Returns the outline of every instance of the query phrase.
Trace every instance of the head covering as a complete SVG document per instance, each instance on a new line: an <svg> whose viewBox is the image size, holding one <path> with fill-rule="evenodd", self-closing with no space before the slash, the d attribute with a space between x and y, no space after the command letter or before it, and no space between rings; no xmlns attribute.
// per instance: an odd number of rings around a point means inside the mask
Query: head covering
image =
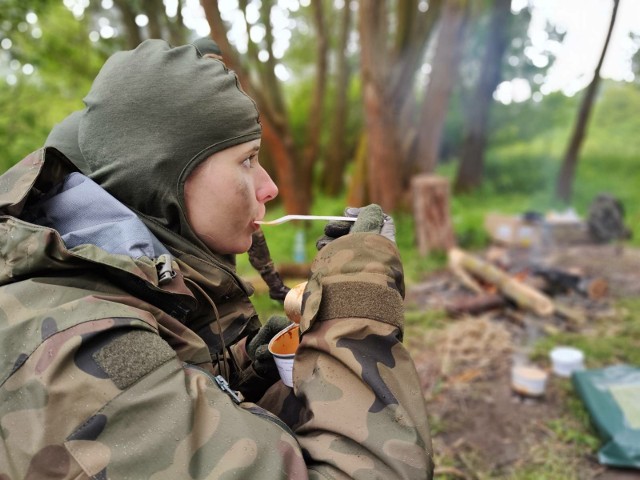
<svg viewBox="0 0 640 480"><path fill-rule="evenodd" d="M211 54L216 55L222 57L222 52L217 43L209 37L201 37L192 42L194 46L202 56L207 54Z"/></svg>
<svg viewBox="0 0 640 480"><path fill-rule="evenodd" d="M85 110L73 112L60 122L53 127L45 142L45 146L51 146L62 152L83 173L88 174L88 168L80 150L78 143L78 133L80 120ZM211 54L222 57L222 53L217 43L206 35L191 42L200 56Z"/></svg>
<svg viewBox="0 0 640 480"><path fill-rule="evenodd" d="M79 122L78 144L90 177L140 216L161 241L177 248L183 248L175 234L208 251L187 224L184 202L184 182L195 167L212 154L233 146L260 138L261 128L255 103L241 90L236 75L219 60L202 57L194 44L173 48L161 40L146 40L134 50L116 53L105 63L84 100L86 105Z"/></svg>
<svg viewBox="0 0 640 480"><path fill-rule="evenodd" d="M62 121L54 126L45 142L45 146L50 146L54 147L64 154L82 173L88 174L88 169L78 145L78 132L80 120L84 111L75 111L68 116Z"/></svg>

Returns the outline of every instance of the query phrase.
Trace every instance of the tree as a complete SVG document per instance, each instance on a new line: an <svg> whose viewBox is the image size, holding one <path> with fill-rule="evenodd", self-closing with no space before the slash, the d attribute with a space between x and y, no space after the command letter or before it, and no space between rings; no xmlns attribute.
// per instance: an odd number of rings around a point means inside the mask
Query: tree
<svg viewBox="0 0 640 480"><path fill-rule="evenodd" d="M413 89L416 71L422 65L427 45L443 1L432 0L427 11L421 10L422 3L411 0L396 3L395 16L388 15L387 1L360 0L359 28L361 49L361 76L367 147L366 155L367 165L368 200L379 204L387 211L394 211L402 201L404 175L403 170L410 149L403 140L413 112L407 105L414 100Z"/></svg>
<svg viewBox="0 0 640 480"><path fill-rule="evenodd" d="M0 58L0 67L5 74L0 80L0 103L3 107L0 111L0 171L8 168L28 154L42 146L52 126L74 110L82 108L82 98L88 91L92 81L108 54L89 40L90 23L88 18L78 19L58 0L44 1L30 3L30 9L21 2L15 2L15 9L10 5L0 10L0 37L6 39L3 45L11 44Z"/></svg>
<svg viewBox="0 0 640 480"><path fill-rule="evenodd" d="M479 78L476 84L472 100L468 105L465 117L465 133L461 153L460 163L454 185L454 192L470 191L482 184L484 165L484 155L487 139L488 120L493 99L493 94L501 79L502 62L508 43L508 28L511 17L511 0L495 0L491 6L489 24Z"/></svg>
<svg viewBox="0 0 640 480"><path fill-rule="evenodd" d="M302 183L300 193L304 196L303 202L310 207L312 199L313 179L313 168L319 154L320 142L324 117L324 108L327 78L328 35L325 24L325 15L322 1L316 1L311 4L313 11L313 17L316 33L316 69L306 140L306 144L303 149L299 179ZM349 6L345 5L342 9L349 11Z"/></svg>
<svg viewBox="0 0 640 480"><path fill-rule="evenodd" d="M433 64L432 73L428 83L420 115L421 130L417 140L416 156L418 164L418 170L422 173L429 173L434 171L437 165L439 148L450 98L460 59L462 40L469 7L467 0L447 0L442 13Z"/></svg>
<svg viewBox="0 0 640 480"><path fill-rule="evenodd" d="M330 123L330 138L324 165L322 182L325 192L329 195L337 195L343 187L343 175L348 149L346 142L346 134L347 118L349 110L347 107L349 86L351 77L351 70L348 57L347 48L352 21L351 8L343 8L340 23L339 35L336 49L336 73L334 77L335 102L332 119Z"/></svg>
<svg viewBox="0 0 640 480"><path fill-rule="evenodd" d="M579 154L587 130L587 126L600 80L600 72L609 44L619 5L619 0L613 0L613 7L607 34L600 58L595 70L593 78L587 88L579 109L574 128L557 180L556 189L556 198L567 203L571 201L572 193L572 187Z"/></svg>
<svg viewBox="0 0 640 480"><path fill-rule="evenodd" d="M112 0L119 14L121 22L124 28L127 48L132 49L136 48L144 39L151 38L164 39L173 45L182 45L186 43L189 30L185 27L182 15L182 1L178 0L176 14L171 17L167 14L167 10L162 0L145 0L133 2L126 0ZM148 23L146 28L139 26L135 19L138 15L146 16ZM94 14L100 14L100 9L95 9Z"/></svg>

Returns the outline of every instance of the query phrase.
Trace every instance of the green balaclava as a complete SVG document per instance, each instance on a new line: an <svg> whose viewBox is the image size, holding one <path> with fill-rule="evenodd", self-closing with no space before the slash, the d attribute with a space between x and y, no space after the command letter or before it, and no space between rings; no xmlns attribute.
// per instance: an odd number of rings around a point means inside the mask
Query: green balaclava
<svg viewBox="0 0 640 480"><path fill-rule="evenodd" d="M78 141L78 133L80 120L84 111L75 111L59 123L54 126L45 142L45 146L53 146L64 154L67 158L71 160L78 169L85 174L88 173L86 164L79 148Z"/></svg>
<svg viewBox="0 0 640 480"><path fill-rule="evenodd" d="M162 40L146 40L134 50L116 53L107 60L84 100L86 107L80 114L78 133L79 150L85 163L83 171L118 199L136 212L159 239L171 248L189 252L189 244L195 245L202 251L209 252L189 226L186 218L184 200L184 182L195 167L215 152L262 137L257 106L240 88L236 75L217 59L204 57L194 45L172 47Z"/></svg>

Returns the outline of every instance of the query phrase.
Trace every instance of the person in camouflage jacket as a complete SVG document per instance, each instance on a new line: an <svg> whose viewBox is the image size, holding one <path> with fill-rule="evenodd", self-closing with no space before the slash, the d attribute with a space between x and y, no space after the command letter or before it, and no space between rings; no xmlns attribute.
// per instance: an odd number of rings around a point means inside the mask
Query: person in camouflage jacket
<svg viewBox="0 0 640 480"><path fill-rule="evenodd" d="M292 390L277 382L269 391L281 399L277 416L233 391L250 365L243 344L258 335L260 323L250 301L251 289L236 275L233 255L249 248L251 234L277 190L256 159L261 131L255 104L239 89L236 76L218 60L202 57L192 45L173 48L160 40L150 40L131 51L116 53L105 64L85 100L86 109L79 113L79 148L87 164L86 176L56 148L45 148L31 154L0 177L0 461L0 478L119 479L432 478L433 466L425 403L414 366L403 344L403 270L395 243L381 234L383 214L377 205L362 209L352 232L328 243L317 255L305 293ZM248 199L238 184L228 184L228 192L206 191L206 182L230 168L232 158L254 194L245 211L232 205L206 203L213 198ZM248 227L235 221L241 215L253 217Z"/></svg>

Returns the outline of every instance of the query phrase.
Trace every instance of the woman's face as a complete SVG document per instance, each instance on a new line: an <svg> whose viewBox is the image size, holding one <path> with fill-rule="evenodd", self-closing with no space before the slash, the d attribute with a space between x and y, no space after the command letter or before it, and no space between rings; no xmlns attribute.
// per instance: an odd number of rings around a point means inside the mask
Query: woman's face
<svg viewBox="0 0 640 480"><path fill-rule="evenodd" d="M188 177L184 186L184 193L187 219L194 232L212 251L221 254L234 254L246 252L252 244L252 233L259 228L255 221L262 220L265 214L265 203L277 196L279 190L257 159L261 140L257 139L225 149L212 155L198 166Z"/></svg>

